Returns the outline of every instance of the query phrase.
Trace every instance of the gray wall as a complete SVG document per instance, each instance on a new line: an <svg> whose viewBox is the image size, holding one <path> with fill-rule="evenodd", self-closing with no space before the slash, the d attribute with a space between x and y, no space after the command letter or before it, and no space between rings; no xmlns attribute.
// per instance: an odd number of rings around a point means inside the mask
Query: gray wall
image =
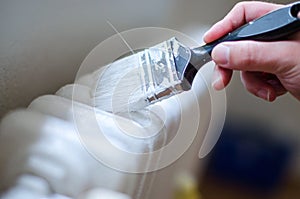
<svg viewBox="0 0 300 199"><path fill-rule="evenodd" d="M224 15L234 3L234 0L224 1L212 0L208 1L192 0L153 0L149 1L133 0L126 1L122 0L113 1L107 0L89 0L85 1L79 0L0 0L0 118L6 112L15 108L27 106L33 99L43 94L52 93L62 86L73 81L78 68L87 54L99 43L115 33L113 29L106 23L107 19L120 31L127 30L136 27L157 26L179 30L190 24L195 26L205 24L209 25Z"/></svg>

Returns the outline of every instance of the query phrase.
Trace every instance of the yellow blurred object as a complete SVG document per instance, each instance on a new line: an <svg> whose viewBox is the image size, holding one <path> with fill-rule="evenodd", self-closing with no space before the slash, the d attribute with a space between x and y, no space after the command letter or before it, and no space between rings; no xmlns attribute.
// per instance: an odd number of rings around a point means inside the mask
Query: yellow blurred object
<svg viewBox="0 0 300 199"><path fill-rule="evenodd" d="M199 192L197 183L193 176L192 176L187 173L181 173L176 177L175 182L176 189L175 190L174 199L201 199L201 197L200 192Z"/></svg>

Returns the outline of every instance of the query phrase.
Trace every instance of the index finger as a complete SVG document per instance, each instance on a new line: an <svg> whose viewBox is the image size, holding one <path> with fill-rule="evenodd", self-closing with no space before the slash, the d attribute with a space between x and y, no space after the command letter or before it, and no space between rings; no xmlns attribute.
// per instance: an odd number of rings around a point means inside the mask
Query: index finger
<svg viewBox="0 0 300 199"><path fill-rule="evenodd" d="M254 1L250 2L241 2L236 4L233 8L222 20L218 22L209 29L205 34L203 40L204 38L205 43L208 43L218 39L224 35L236 29L246 23L260 17L265 14L271 11L279 8L283 6L283 5L274 4L270 3L262 2L257 2Z"/></svg>

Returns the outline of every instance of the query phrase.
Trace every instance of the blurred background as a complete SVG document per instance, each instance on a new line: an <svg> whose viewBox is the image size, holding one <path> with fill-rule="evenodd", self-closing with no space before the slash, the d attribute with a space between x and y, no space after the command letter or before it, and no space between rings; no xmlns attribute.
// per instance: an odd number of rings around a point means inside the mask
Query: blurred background
<svg viewBox="0 0 300 199"><path fill-rule="evenodd" d="M107 0L49 0L45 1L33 0L0 0L0 118L13 109L27 106L32 100L41 95L53 93L65 84L73 82L77 71L83 60L90 51L102 41L115 34L114 30L108 25L107 21L113 24L119 32L134 28L154 26L173 29L185 33L201 43L203 33L213 24L219 20L239 1L235 0L154 0L149 1L133 0L126 1L120 0L111 1ZM300 124L299 119L300 103L289 95L282 96L272 103L265 102L249 94L243 87L237 72L233 81L227 89L228 110L226 124L221 137L212 153L207 158L207 166L199 180L202 197L207 199L238 198L296 198L300 193ZM273 0L277 3L288 3L293 1Z"/></svg>

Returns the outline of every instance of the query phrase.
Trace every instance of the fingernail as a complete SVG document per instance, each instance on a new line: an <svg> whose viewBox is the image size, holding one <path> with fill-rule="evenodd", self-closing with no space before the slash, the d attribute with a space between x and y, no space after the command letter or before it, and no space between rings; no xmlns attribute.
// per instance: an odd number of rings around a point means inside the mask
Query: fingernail
<svg viewBox="0 0 300 199"><path fill-rule="evenodd" d="M223 85L221 76L218 71L215 70L213 73L212 80L212 87L216 90L220 90L224 87L221 85Z"/></svg>
<svg viewBox="0 0 300 199"><path fill-rule="evenodd" d="M230 49L228 46L221 44L220 44L216 46L213 51L212 57L213 59L218 65L223 66L227 65L229 61L229 57Z"/></svg>
<svg viewBox="0 0 300 199"><path fill-rule="evenodd" d="M262 98L268 101L270 101L270 92L268 90L262 89L257 92L258 97Z"/></svg>
<svg viewBox="0 0 300 199"><path fill-rule="evenodd" d="M203 34L203 38L205 38L207 35L209 30L207 31Z"/></svg>

